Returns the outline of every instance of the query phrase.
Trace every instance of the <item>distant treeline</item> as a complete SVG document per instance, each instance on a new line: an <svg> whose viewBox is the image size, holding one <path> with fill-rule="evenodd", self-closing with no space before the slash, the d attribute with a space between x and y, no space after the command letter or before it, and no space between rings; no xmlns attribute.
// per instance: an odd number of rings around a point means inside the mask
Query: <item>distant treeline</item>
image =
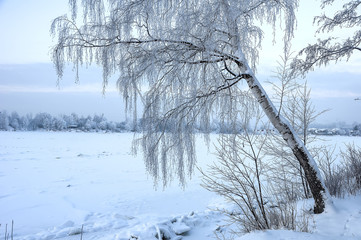
<svg viewBox="0 0 361 240"><path fill-rule="evenodd" d="M319 135L331 135L350 136L361 136L361 124L356 124L351 128L346 128L348 127L340 128L312 128L308 129L308 131L310 134Z"/></svg>
<svg viewBox="0 0 361 240"><path fill-rule="evenodd" d="M0 111L0 130L11 131L35 131L39 130L54 131L67 131L74 130L88 132L95 131L108 131L113 132L132 131L136 130L134 124L130 124L127 122L117 122L109 121L102 115L96 115L84 117L83 116L79 116L75 113L68 115L60 115L56 117L51 115L48 113L38 113L34 115L28 114L25 116L20 116L17 112L13 112L9 114L5 111Z"/></svg>
<svg viewBox="0 0 361 240"><path fill-rule="evenodd" d="M108 121L103 114L84 117L85 116L79 116L75 113L68 115L51 116L53 115L46 113L28 114L24 116L20 116L17 112L7 113L7 111L0 111L0 131L42 131L72 131L93 132L97 132L101 131L106 132L142 132L143 119L138 119L136 122L132 120L120 122ZM206 130L204 126L194 126L195 132L206 132L229 133L234 132L234 127L230 125L213 122ZM161 127L167 131L175 127L169 121Z"/></svg>
<svg viewBox="0 0 361 240"><path fill-rule="evenodd" d="M53 116L47 113L28 114L24 116L20 116L16 111L9 114L5 111L0 111L0 130L5 131L71 131L94 132L127 132L142 131L142 119L140 119L136 122L132 121L115 122L106 120L103 114L84 117L85 116L79 116L75 113L68 115ZM334 135L357 136L361 136L361 124L355 124L351 127L327 128L309 128L309 133L317 135ZM203 132L208 131L216 133L231 133L233 128L222 123L213 122L206 131L203 126L196 126L195 129L198 132ZM268 130L260 129L258 133L261 133Z"/></svg>

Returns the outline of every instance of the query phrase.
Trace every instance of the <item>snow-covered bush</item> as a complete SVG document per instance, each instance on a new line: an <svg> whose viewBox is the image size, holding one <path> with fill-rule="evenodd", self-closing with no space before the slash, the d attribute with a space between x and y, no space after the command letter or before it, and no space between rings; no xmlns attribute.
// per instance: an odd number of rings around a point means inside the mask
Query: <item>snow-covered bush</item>
<svg viewBox="0 0 361 240"><path fill-rule="evenodd" d="M15 131L20 130L21 130L22 126L21 127L20 117L18 113L16 112L12 112L11 116L10 114L10 119L9 123L10 127L12 127Z"/></svg>
<svg viewBox="0 0 361 240"><path fill-rule="evenodd" d="M32 120L30 124L31 124L32 128L32 130L36 130L40 129L47 130L52 130L53 128L53 117L48 113L38 113Z"/></svg>
<svg viewBox="0 0 361 240"><path fill-rule="evenodd" d="M248 114L244 116L244 123L237 125L240 133L234 134L221 134L218 141L217 152L218 162L213 164L207 172L202 171L203 175L203 186L208 190L216 193L222 196L228 201L234 204L235 208L231 209L218 209L222 212L234 223L240 226L240 232L250 232L254 230L275 229L281 228L300 231L308 231L308 226L307 217L301 217L302 221L298 220L299 216L307 213L298 213L296 207L297 197L293 197L298 190L291 187L288 192L284 187L275 186L280 184L284 185L289 183L284 181L282 182L274 181L274 172L272 172L272 162L269 154L269 142L275 142L275 135L269 129L268 125L261 122L263 115L259 108L255 107L254 109L249 109ZM255 120L254 128L250 129L249 123L250 119ZM288 174L282 169L278 169L277 175L283 175ZM266 129L260 134L255 134L257 129ZM300 184L294 187L300 189ZM283 147L279 143L277 147Z"/></svg>
<svg viewBox="0 0 361 240"><path fill-rule="evenodd" d="M308 231L308 221L309 217L307 212L298 212L296 207L297 199L291 200L287 195L288 193L277 195L275 191L276 187L272 183L271 179L266 174L269 168L267 161L264 160L265 153L263 148L269 137L267 134L249 134L246 130L242 134L232 135L221 135L217 152L219 162L212 165L207 173L203 172L203 186L208 190L216 193L222 196L228 201L232 203L236 207L229 209L217 209L229 217L231 223L238 225L241 232L250 232L255 230L276 229L286 229L300 231Z"/></svg>
<svg viewBox="0 0 361 240"><path fill-rule="evenodd" d="M67 125L65 121L63 120L65 119L59 118L53 118L53 128L54 126L53 130L59 131L63 131L63 130L67 129Z"/></svg>
<svg viewBox="0 0 361 240"><path fill-rule="evenodd" d="M6 111L1 111L0 114L0 130L5 130L5 131L9 130L10 126L9 128L9 119L7 115Z"/></svg>
<svg viewBox="0 0 361 240"><path fill-rule="evenodd" d="M318 155L315 157L318 161L319 166L324 178L325 184L328 188L331 195L337 197L344 197L345 193L344 178L345 178L344 173L344 168L339 164L337 164L337 157L334 153L335 148L333 148L326 146L322 146L319 150Z"/></svg>
<svg viewBox="0 0 361 240"><path fill-rule="evenodd" d="M345 172L345 185L346 189L349 194L355 195L360 192L361 188L361 148L351 144L346 146L346 150L342 152L343 163L343 167Z"/></svg>
<svg viewBox="0 0 361 240"><path fill-rule="evenodd" d="M354 145L350 144L346 146L346 150L342 151L340 155L334 155L334 148L322 147L317 158L319 165L325 181L325 184L328 188L331 195L337 197L342 198L348 195L355 195L359 193L361 188L361 148Z"/></svg>

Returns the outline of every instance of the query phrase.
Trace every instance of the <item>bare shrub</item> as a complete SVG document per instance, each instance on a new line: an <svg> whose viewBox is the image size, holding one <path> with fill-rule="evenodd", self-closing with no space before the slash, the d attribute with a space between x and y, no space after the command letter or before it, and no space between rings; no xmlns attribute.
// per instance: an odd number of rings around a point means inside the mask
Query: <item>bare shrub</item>
<svg viewBox="0 0 361 240"><path fill-rule="evenodd" d="M275 195L282 196L285 200L290 201L295 201L297 200L311 197L311 193L306 180L304 172L298 161L288 149L286 145L282 141L281 137L277 135L273 135L269 140L266 145L265 150L269 159L269 168L267 172L269 181L274 184L273 191Z"/></svg>
<svg viewBox="0 0 361 240"><path fill-rule="evenodd" d="M317 140L315 136L309 134L308 129L318 116L326 111L317 112L311 100L311 91L307 84L307 80L301 83L298 75L293 73L290 66L293 58L289 48L281 58L275 70L273 78L270 83L274 93L273 100L277 105L279 115L285 116L292 126L294 130L299 136L303 144L309 149L310 153L315 152L309 144ZM298 199L308 198L312 197L311 189L304 170L302 166L280 134L274 133L270 138L265 147L267 154L271 159L269 175L275 186L274 193L278 195L285 195L284 197L290 201L294 201Z"/></svg>
<svg viewBox="0 0 361 240"><path fill-rule="evenodd" d="M5 224L5 227L4 240L13 240L14 236L14 222L12 219L11 225L11 229L8 230L8 224ZM11 230L10 231L10 232L7 231ZM0 226L1 228L1 223Z"/></svg>
<svg viewBox="0 0 361 240"><path fill-rule="evenodd" d="M268 137L268 133L256 134L251 134L245 130L242 134L234 135L222 135L219 139L219 146L217 149L218 163L212 165L207 173L203 172L203 187L222 196L229 202L235 205L236 209L217 209L229 217L230 223L235 223L240 225L239 232L249 232L254 230L275 229L285 228L293 230L304 231L308 230L308 218L302 217L306 220L299 223L297 210L295 201L292 202L274 194L273 188L267 176L266 172L268 168L267 164L263 161L264 153L263 148Z"/></svg>
<svg viewBox="0 0 361 240"><path fill-rule="evenodd" d="M318 148L318 153L315 157L318 161L320 170L323 175L325 183L329 191L331 196L342 198L345 196L345 169L340 165L336 163L337 157L334 153L335 147L326 146L322 146Z"/></svg>
<svg viewBox="0 0 361 240"><path fill-rule="evenodd" d="M220 145L216 152L219 159L219 164L212 165L208 174L204 174L204 182L203 186L210 191L215 192L224 197L229 201L237 205L239 211L223 210L229 218L241 224L246 232L254 230L269 229L270 227L267 215L265 209L264 189L261 177L263 169L260 156L260 152L254 145L250 146L250 151L242 146L257 138L257 144L262 144L264 136L260 135L256 135L252 136L248 134L243 135L222 135L219 140Z"/></svg>
<svg viewBox="0 0 361 240"><path fill-rule="evenodd" d="M341 155L343 159L343 166L345 173L345 187L347 192L352 195L355 195L360 192L361 186L361 148L356 146L353 144L348 144L350 145L346 145L346 150L341 153Z"/></svg>
<svg viewBox="0 0 361 240"><path fill-rule="evenodd" d="M342 151L340 155L334 155L335 147L331 148L326 146L323 146L318 149L318 154L316 158L319 164L319 167L322 173L324 178L325 184L329 190L330 194L335 197L343 198L347 195L355 195L360 192L361 186L361 148L356 146L353 144L346 145L346 150ZM340 161L337 161L340 157Z"/></svg>

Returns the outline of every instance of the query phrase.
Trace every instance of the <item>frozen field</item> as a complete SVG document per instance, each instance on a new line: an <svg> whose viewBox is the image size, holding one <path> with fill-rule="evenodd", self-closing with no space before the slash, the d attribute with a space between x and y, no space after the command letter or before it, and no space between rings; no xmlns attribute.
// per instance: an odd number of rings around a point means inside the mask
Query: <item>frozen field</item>
<svg viewBox="0 0 361 240"><path fill-rule="evenodd" d="M155 239L154 234L160 230L169 232L170 236L176 237L176 234L185 233L182 239L214 239L213 231L223 222L221 215L209 209L223 205L221 198L203 189L200 185L201 181L197 172L189 183L186 189L182 190L176 182L164 190L160 187L155 192L152 179L147 177L141 156L134 157L130 153L133 133L106 133L48 132L0 132L0 240L5 232L5 225L14 220L14 239L80 239L80 227L84 226L84 240L95 239L129 239L133 236L142 239ZM361 239L361 197L335 201L336 208L320 217L315 217L315 232L330 239ZM217 159L208 152L202 141L198 141L197 159L201 167ZM291 233L287 231L284 233L270 231L257 234L259 239L279 239L274 236L301 239L309 235ZM327 137L327 144L338 143L340 148L345 143L353 142L361 146L361 138L353 137ZM242 239L256 239L252 234L248 234ZM325 231L334 224L329 235ZM317 239L324 239L312 234ZM326 226L325 218L330 225ZM332 217L338 220L332 221Z"/></svg>
<svg viewBox="0 0 361 240"><path fill-rule="evenodd" d="M194 212L193 216L211 214L206 208L218 200L215 195L206 191L199 186L201 180L197 177L192 178L184 192L175 181L172 186L163 190L161 186L155 192L152 179L147 177L141 156L134 157L130 153L133 134L129 133L115 134L61 132L0 132L0 225L0 233L4 232L5 224L15 220L15 233L22 239L38 239L68 236L69 231L79 228L84 224L84 232L93 234L92 239L98 239L103 236L113 239L117 236L126 238L130 235L143 235L138 231L144 231L172 218ZM204 147L198 152L200 160L213 158ZM216 228L216 224L212 223L210 227ZM85 234L86 239L91 239Z"/></svg>

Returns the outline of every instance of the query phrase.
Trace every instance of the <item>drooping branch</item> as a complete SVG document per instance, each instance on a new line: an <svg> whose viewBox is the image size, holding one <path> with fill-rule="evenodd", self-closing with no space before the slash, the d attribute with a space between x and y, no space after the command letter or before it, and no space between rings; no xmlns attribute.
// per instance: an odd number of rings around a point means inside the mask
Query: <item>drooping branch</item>
<svg viewBox="0 0 361 240"><path fill-rule="evenodd" d="M72 62L76 70L82 65L96 63L103 68L103 83L105 87L109 77L113 74L118 73L117 85L126 102L136 118L138 113L139 97L144 99L142 122L143 137L138 142L144 155L146 168L156 182L161 179L164 186L176 176L184 186L186 174L192 175L195 164L195 134L197 125L205 129L209 134L211 119L218 118L223 125L230 124L232 133L239 131L238 122L251 107L248 100L250 94L238 88L240 80L245 80L253 94L272 122L283 136L309 175L308 181L313 181L312 187L316 203L315 212L323 211L325 200L322 194L326 192L317 173L317 167L304 146L298 142L296 134L279 115L254 75L264 32L258 22L270 24L274 29L277 21L281 15L285 25L284 38L286 49L293 34L295 23L295 10L298 5L298 0L279 0L275 1L257 0L210 0L206 1L192 0L136 0L115 1L111 0L82 0L83 27L76 27L76 18L77 0L71 0L72 20L62 17L55 20L52 29L58 38L58 43L53 50L53 58L59 77L62 76L65 62Z"/></svg>
<svg viewBox="0 0 361 240"><path fill-rule="evenodd" d="M318 33L323 32L330 32L334 30L338 27L339 28L351 28L356 27L361 25L361 17L358 13L358 9L361 3L359 0L354 0L356 1L351 1L343 5L343 9L337 11L333 17L329 17L324 14L320 16L316 16L314 19L314 23L316 23L320 26L318 30L317 31ZM326 3L325 3L321 6L324 8L326 7ZM327 3L330 4L332 3Z"/></svg>
<svg viewBox="0 0 361 240"><path fill-rule="evenodd" d="M331 17L324 15L315 17L314 22L318 24L319 27L316 33L331 33L344 28L355 29L353 35L343 40L340 38L330 37L323 40L319 39L317 43L308 46L300 51L298 57L291 66L296 70L294 71L299 71L303 74L311 70L315 67L323 66L332 62L336 63L341 60L349 60L352 54L361 50L360 43L361 45L361 30L359 30L361 26L361 15L359 15L361 0L353 0L343 5L342 9L338 11ZM333 0L324 0L322 6L324 9L328 5L332 5Z"/></svg>

